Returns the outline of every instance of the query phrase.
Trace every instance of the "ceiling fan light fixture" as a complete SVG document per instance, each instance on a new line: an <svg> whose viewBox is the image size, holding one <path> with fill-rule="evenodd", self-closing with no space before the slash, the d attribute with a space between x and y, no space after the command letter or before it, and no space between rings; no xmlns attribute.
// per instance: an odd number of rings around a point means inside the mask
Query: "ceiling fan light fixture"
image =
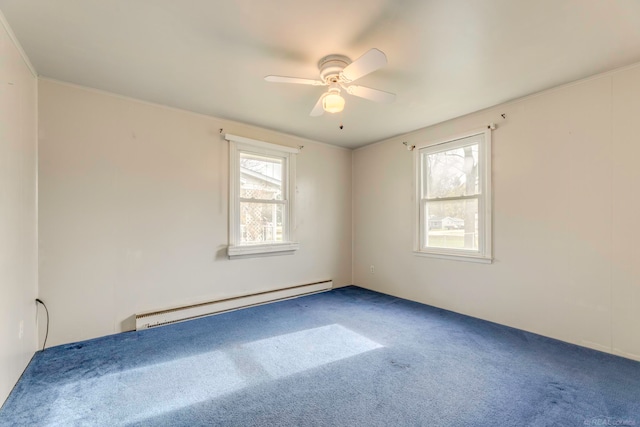
<svg viewBox="0 0 640 427"><path fill-rule="evenodd" d="M330 113L337 113L343 111L345 103L344 98L337 93L331 92L326 95L323 99L322 104L324 110Z"/></svg>
<svg viewBox="0 0 640 427"><path fill-rule="evenodd" d="M346 90L348 94L375 102L392 103L395 99L395 94L363 86L351 85L352 82L381 68L387 64L386 54L376 48L372 48L353 62L344 55L329 55L321 59L318 63L320 74L320 80L316 80L305 78L271 75L265 77L266 82L291 83L318 86L329 86L328 91L320 95L308 116L315 117L321 116L324 112L333 113L343 112L345 105L345 100L341 95L341 90Z"/></svg>

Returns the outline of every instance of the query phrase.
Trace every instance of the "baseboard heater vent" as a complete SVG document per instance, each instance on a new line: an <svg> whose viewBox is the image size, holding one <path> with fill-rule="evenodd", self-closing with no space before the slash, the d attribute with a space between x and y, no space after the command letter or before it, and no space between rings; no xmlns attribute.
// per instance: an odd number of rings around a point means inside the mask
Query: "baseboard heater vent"
<svg viewBox="0 0 640 427"><path fill-rule="evenodd" d="M325 291L331 289L333 284L331 280L319 282L268 291L205 302L179 307L140 314L136 314L136 330L141 330L211 315L234 310L297 297Z"/></svg>

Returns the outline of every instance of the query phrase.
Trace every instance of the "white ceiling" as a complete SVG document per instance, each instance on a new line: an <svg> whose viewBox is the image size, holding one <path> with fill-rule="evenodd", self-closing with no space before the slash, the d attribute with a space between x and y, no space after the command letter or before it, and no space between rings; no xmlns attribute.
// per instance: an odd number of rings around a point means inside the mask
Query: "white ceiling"
<svg viewBox="0 0 640 427"><path fill-rule="evenodd" d="M39 75L223 118L227 118L341 146L356 147L391 137L570 81L640 61L640 0L198 0L0 0L0 7ZM348 96L344 113L312 118L309 113L325 87L265 83L263 76L271 74L317 79L317 60L329 54L343 54L355 59L374 46L387 53L388 66L359 80L358 84L397 93L396 103L387 106ZM338 129L341 118L345 129Z"/></svg>

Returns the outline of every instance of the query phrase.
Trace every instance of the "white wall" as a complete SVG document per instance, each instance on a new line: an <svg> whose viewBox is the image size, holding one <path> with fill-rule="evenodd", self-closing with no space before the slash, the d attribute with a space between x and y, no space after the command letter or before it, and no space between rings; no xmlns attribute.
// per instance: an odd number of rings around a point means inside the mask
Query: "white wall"
<svg viewBox="0 0 640 427"><path fill-rule="evenodd" d="M11 31L0 12L0 406L4 401L36 350L37 345L36 320L37 274L37 214L36 210L37 136L37 81L18 45L14 43ZM20 337L20 325L22 321L24 331Z"/></svg>
<svg viewBox="0 0 640 427"><path fill-rule="evenodd" d="M605 351L640 360L640 190L640 140L637 123L640 113L640 65L590 79L473 114L354 151L354 284ZM489 265L419 257L412 254L413 192L412 155L400 142L416 143L438 139L485 126L494 121L500 126L493 134L494 246L495 263ZM369 265L375 265L375 274L370 274Z"/></svg>
<svg viewBox="0 0 640 427"><path fill-rule="evenodd" d="M95 337L133 328L132 316L139 312L329 279L337 286L351 284L351 151L232 122L141 102L96 91L41 79L39 87L39 133L40 295L48 303L52 321L49 342L53 345ZM290 146L305 145L297 159L297 236L302 247L296 254L229 261L226 256L228 232L228 144L219 133L220 128L230 133Z"/></svg>

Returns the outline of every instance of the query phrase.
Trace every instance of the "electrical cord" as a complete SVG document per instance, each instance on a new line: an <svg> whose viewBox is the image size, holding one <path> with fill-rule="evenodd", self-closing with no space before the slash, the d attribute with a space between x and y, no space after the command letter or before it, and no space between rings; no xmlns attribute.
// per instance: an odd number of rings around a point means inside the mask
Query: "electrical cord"
<svg viewBox="0 0 640 427"><path fill-rule="evenodd" d="M46 331L45 338L42 350L44 350L46 346L46 342L48 337L49 327L49 314L48 309L44 302L41 300L37 298L36 298L35 302L42 304L45 309L47 317Z"/></svg>

